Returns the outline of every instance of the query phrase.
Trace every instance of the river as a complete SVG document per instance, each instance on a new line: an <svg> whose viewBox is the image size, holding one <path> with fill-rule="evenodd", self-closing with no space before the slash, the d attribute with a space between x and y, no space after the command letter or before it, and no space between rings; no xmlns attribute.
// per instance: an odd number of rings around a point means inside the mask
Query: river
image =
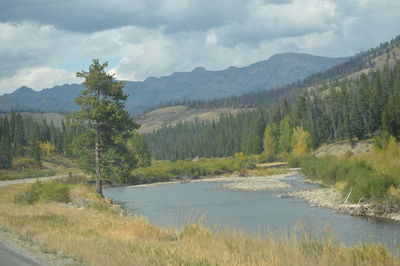
<svg viewBox="0 0 400 266"><path fill-rule="evenodd" d="M298 174L286 177L284 181L290 184L291 188L258 192L248 192L221 190L217 188L220 182L189 182L147 187L121 187L104 189L105 196L121 204L126 211L146 217L152 224L160 226L181 226L188 222L194 222L201 218L206 225L216 230L226 227L235 229L239 228L250 234L260 234L275 233L289 235L297 232L308 233L319 240L330 233L339 241L349 245L364 243L371 243L384 245L394 252L400 254L400 223L385 220L350 216L336 213L332 210L323 208L312 207L301 199L279 197L291 190L301 190L318 186L304 181L304 175Z"/></svg>

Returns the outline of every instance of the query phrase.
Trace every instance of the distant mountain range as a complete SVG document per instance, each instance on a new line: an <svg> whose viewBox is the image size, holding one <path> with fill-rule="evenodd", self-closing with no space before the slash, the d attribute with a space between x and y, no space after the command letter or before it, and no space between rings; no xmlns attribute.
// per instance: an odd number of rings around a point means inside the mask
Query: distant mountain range
<svg viewBox="0 0 400 266"><path fill-rule="evenodd" d="M331 58L299 53L281 53L273 56L267 60L258 62L245 67L232 67L219 71L210 71L199 67L190 72L177 72L169 76L157 78L151 77L139 82L126 81L124 91L129 95L126 105L127 110L134 115L163 102L182 100L196 100L209 99L252 92L260 90L270 89L302 79L312 74L326 70L333 66L345 61L349 58ZM77 108L74 100L83 88L80 84L66 84L37 92L24 86L11 93L0 96L0 112L8 112L12 110L51 112L68 112Z"/></svg>

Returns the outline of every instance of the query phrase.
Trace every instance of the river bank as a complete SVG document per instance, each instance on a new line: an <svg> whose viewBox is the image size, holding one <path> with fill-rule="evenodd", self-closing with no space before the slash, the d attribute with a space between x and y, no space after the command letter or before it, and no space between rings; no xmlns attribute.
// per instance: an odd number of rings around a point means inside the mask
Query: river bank
<svg viewBox="0 0 400 266"><path fill-rule="evenodd" d="M187 224L181 228L164 228L153 226L143 218L122 215L118 206L111 205L109 201L94 194L91 189L83 185L71 185L71 198L84 198L89 202L87 207L74 207L64 203L48 202L40 202L33 205L19 205L13 200L16 194L24 190L27 185L0 187L0 228L35 245L43 252L73 258L76 262L86 265L266 265L400 265L399 260L383 247L376 245L368 245L348 247L341 243L337 243L330 239L318 242L308 238L298 238L294 235L290 236L276 234L265 237L250 236L239 230L224 230L220 232L214 232L203 226L200 222Z"/></svg>
<svg viewBox="0 0 400 266"><path fill-rule="evenodd" d="M369 203L363 203L351 204L346 202L346 200L338 190L333 187L317 188L309 190L295 191L287 192L287 196L296 198L300 198L310 203L312 207L317 207L328 208L332 209L339 213L342 213L350 215L359 216L381 218L388 219L400 222L400 212L385 212L381 206L377 204ZM309 180L306 180L314 183L316 182Z"/></svg>
<svg viewBox="0 0 400 266"><path fill-rule="evenodd" d="M227 184L222 184L217 187L219 189L223 189L241 191L256 191L273 190L291 187L288 183L284 182L283 179L291 175L298 174L297 169L288 169L286 173L281 174L265 175L258 176L258 175L243 176L239 175L235 175L212 177L207 177L199 179L193 179L177 180L165 182L159 182L155 183L134 185L129 187L141 188L152 187L182 183L186 183L190 182L194 183L205 182L223 182Z"/></svg>

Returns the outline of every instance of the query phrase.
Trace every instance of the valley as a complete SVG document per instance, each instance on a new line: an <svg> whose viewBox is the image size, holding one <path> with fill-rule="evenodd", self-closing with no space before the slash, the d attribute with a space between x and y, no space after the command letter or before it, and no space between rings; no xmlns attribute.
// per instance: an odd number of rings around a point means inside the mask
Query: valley
<svg viewBox="0 0 400 266"><path fill-rule="evenodd" d="M82 85L68 84L38 91L25 87L0 97L0 174L0 196L0 231L20 239L39 253L50 253L53 260L66 259L66 263L90 265L243 265L289 265L295 260L298 265L399 265L400 164L400 36L352 57L330 58L297 53L281 53L246 67L231 67L216 72L199 67L190 72L179 72L159 78L150 77L142 81L119 81L107 70L108 64L95 58L87 71L78 72L77 77L83 79ZM39 262L47 263L46 258L39 256Z"/></svg>

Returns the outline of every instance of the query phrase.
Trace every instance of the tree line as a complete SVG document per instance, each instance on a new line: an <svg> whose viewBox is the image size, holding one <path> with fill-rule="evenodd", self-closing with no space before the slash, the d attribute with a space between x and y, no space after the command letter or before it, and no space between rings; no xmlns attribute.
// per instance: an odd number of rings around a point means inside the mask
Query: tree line
<svg viewBox="0 0 400 266"><path fill-rule="evenodd" d="M69 121L61 120L61 128L54 125L53 120L49 123L44 119L41 121L36 121L28 116L24 116L19 113L12 112L10 116L0 116L0 169L11 168L12 166L12 161L14 157L31 157L37 166L41 166L41 155L52 152L71 156L72 152L69 144L70 144L77 132L77 128L73 127Z"/></svg>
<svg viewBox="0 0 400 266"><path fill-rule="evenodd" d="M347 61L337 65L325 71L313 74L302 80L270 90L263 90L252 92L237 96L231 96L207 100L191 100L185 99L155 106L151 110L157 109L161 107L181 105L186 105L192 108L220 108L224 107L237 108L255 108L260 107L268 109L275 105L278 102L282 103L284 99L290 103L303 93L305 88L318 85L324 82L333 82L363 69L375 67L375 63L372 59L385 54L389 57L391 56L390 52L395 48L400 46L400 35L391 40L383 43L376 47L360 53L352 57Z"/></svg>
<svg viewBox="0 0 400 266"><path fill-rule="evenodd" d="M247 112L242 112L235 116L230 114L221 116L220 121L205 122L197 121L180 123L174 127L169 126L152 133L145 135L153 157L157 159L164 159L173 160L200 157L222 157L231 156L237 152L243 152L247 154L256 154L261 152L263 148L263 139L267 129L273 135L287 134L283 131L291 132L298 127L310 134L309 142L311 147L316 148L323 143L327 143L342 140L354 141L369 138L376 135L389 134L400 138L400 62L397 62L394 67L390 68L386 65L383 70L372 71L367 74L363 73L358 77L329 82L305 91L291 102L284 100L279 104L268 109L262 108ZM287 143L278 142L276 153L283 151L289 152L291 139L287 136Z"/></svg>

